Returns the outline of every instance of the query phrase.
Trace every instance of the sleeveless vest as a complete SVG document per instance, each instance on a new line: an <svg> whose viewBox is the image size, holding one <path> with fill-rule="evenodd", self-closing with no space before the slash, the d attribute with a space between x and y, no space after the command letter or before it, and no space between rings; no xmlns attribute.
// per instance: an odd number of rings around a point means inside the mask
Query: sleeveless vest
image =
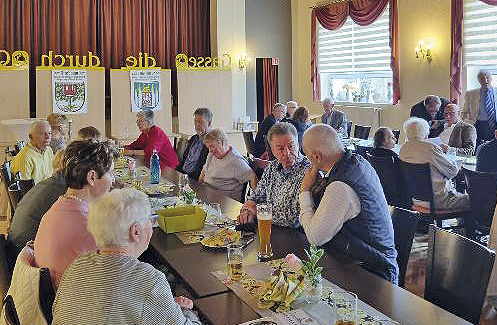
<svg viewBox="0 0 497 325"><path fill-rule="evenodd" d="M363 157L346 150L342 159L336 163L328 176L317 182L315 187L311 189L316 207L318 206L327 186L334 181L340 181L350 186L360 199L361 212L354 218L345 222L340 231L325 246L337 249L364 263L363 266L374 273L396 284L398 280L398 267L396 259L397 253L395 248L393 227L390 214L380 181L374 169Z"/></svg>

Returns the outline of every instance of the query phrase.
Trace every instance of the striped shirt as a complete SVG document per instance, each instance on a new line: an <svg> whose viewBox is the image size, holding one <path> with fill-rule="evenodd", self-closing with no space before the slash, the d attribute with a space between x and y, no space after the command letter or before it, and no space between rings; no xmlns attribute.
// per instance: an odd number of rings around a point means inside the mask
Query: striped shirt
<svg viewBox="0 0 497 325"><path fill-rule="evenodd" d="M53 324L196 324L200 324L192 311L183 309L175 302L165 275L148 264L138 261L135 257L119 255L110 255L102 256L95 252L78 257L65 272L60 283L53 306Z"/></svg>

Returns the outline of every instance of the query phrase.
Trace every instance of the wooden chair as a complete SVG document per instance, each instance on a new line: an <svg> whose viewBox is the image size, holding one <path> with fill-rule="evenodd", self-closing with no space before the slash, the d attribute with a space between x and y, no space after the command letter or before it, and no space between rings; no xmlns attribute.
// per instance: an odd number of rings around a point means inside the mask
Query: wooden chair
<svg viewBox="0 0 497 325"><path fill-rule="evenodd" d="M426 268L424 299L474 324L479 324L480 315L495 258L495 252L472 240L452 232L445 231L434 226L430 226L428 256Z"/></svg>
<svg viewBox="0 0 497 325"><path fill-rule="evenodd" d="M412 204L412 199L415 199L429 203L428 209L425 209L419 206L412 205L412 210L421 212L424 220L431 223L434 219L441 228L443 220L457 218L465 218L468 211L461 211L455 212L449 211L437 210L434 203L434 196L431 175L431 171L429 163L421 164L415 164L402 161L400 163L401 170L405 181L406 197L408 204Z"/></svg>
<svg viewBox="0 0 497 325"><path fill-rule="evenodd" d="M395 161L393 157L382 157L371 155L368 151L366 154L367 159L375 170L380 180L388 204L401 207L406 207L405 191L403 187L404 182L400 170L400 166Z"/></svg>
<svg viewBox="0 0 497 325"><path fill-rule="evenodd" d="M354 138L365 139L365 140L369 138L369 134L370 132L371 126L366 126L358 125L356 124L354 128Z"/></svg>
<svg viewBox="0 0 497 325"><path fill-rule="evenodd" d="M399 280L398 285L403 288L405 284L405 277L409 258L417 226L420 219L420 212L408 210L398 207L392 207L392 214L391 214L394 231L394 236L395 246L398 254L397 257L397 261L399 268Z"/></svg>
<svg viewBox="0 0 497 325"><path fill-rule="evenodd" d="M256 157L256 148L254 139L252 131L247 131L249 132L243 132L243 137L245 145L247 152L247 156L251 155L255 157Z"/></svg>
<svg viewBox="0 0 497 325"><path fill-rule="evenodd" d="M468 219L467 231L466 235L471 238L476 238L475 229L484 235L489 235L497 200L497 173L492 173L480 172L469 170L463 167L463 171L465 178L467 190L470 197L471 215Z"/></svg>

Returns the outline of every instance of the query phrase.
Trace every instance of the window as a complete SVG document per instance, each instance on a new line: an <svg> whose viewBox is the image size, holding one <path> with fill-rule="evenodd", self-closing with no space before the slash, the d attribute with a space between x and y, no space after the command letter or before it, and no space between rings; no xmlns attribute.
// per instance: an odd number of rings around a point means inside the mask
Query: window
<svg viewBox="0 0 497 325"><path fill-rule="evenodd" d="M388 5L382 15L374 22L367 26L360 26L353 22L349 17L344 25L337 30L331 31L326 29L319 25L318 36L318 64L321 81L321 99L329 97L338 102L381 103L392 103L393 88L392 70L390 66L391 49L389 43L389 13Z"/></svg>
<svg viewBox="0 0 497 325"><path fill-rule="evenodd" d="M484 69L489 70L493 76L492 80L493 85L497 87L497 6L488 5L481 1L477 0L464 0L463 62L463 64L466 69L466 79L467 89L480 88L477 79L477 74L480 69Z"/></svg>

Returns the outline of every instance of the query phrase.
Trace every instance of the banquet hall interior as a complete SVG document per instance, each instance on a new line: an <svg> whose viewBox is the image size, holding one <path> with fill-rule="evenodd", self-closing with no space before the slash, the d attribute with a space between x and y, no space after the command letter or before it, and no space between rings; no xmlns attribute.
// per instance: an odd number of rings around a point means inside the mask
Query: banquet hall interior
<svg viewBox="0 0 497 325"><path fill-rule="evenodd" d="M497 242L497 0L0 0L0 290L2 301L2 324L62 324L79 323L74 305L103 304L80 309L103 323L223 324L255 324L260 317L278 324L294 324L287 319L305 315L315 324L497 324L497 269L494 264ZM308 302L306 261L314 252L320 259L318 304ZM241 280L224 271L233 240L226 233L235 234L242 244L243 263ZM353 322L339 321L340 291L356 297ZM127 296L141 295L146 301L139 318L130 318L139 308L125 302L113 303L98 293ZM262 254L263 204L269 207L270 254ZM280 298L259 293L280 280L291 281ZM138 270L124 283L125 268L116 264L125 255ZM206 244L217 230L223 230L223 248ZM93 298L78 294L78 282L96 290ZM302 285L301 305L284 302ZM300 271L281 271L292 268L293 253L305 263ZM62 242L70 237L74 256L67 257ZM131 238L124 252L115 247L122 236ZM392 271L374 259L380 257L395 264ZM110 238L127 219L126 233ZM161 298L162 313L152 300ZM333 319L326 318L327 308L334 311ZM291 276L303 271L301 281Z"/></svg>

